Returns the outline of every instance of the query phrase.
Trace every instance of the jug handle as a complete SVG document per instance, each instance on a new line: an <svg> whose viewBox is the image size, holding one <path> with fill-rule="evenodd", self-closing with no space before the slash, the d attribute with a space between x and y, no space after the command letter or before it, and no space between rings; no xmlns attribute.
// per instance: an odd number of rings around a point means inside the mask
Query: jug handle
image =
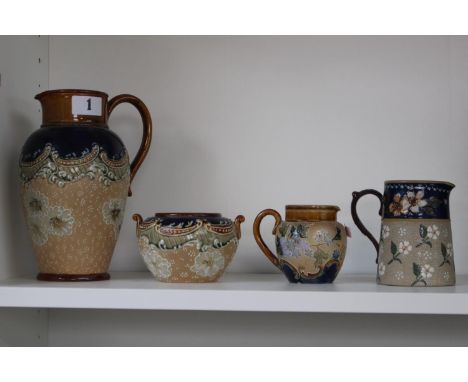
<svg viewBox="0 0 468 382"><path fill-rule="evenodd" d="M116 106L122 103L129 103L137 109L141 117L143 124L143 134L141 143L137 153L130 166L130 183L132 182L134 177L146 156L150 147L152 136L152 121L150 113L145 104L138 98L129 94L121 94L112 98L108 103L108 118ZM131 189L129 186L128 196L132 195Z"/></svg>
<svg viewBox="0 0 468 382"><path fill-rule="evenodd" d="M358 216L357 211L357 203L360 198L365 195L369 194L374 195L378 198L380 202L379 214L381 217L382 213L383 199L383 195L379 191L372 189L368 189L358 192L356 191L352 193L353 200L351 206L351 214L354 222L358 228L364 235L368 237L376 249L378 255L379 249L379 244L372 234L367 230ZM378 262L378 259L375 260Z"/></svg>
<svg viewBox="0 0 468 382"><path fill-rule="evenodd" d="M261 235L260 230L260 225L262 221L266 216L270 215L275 218L275 224L271 234L275 235L277 229L282 220L280 214L276 210L272 209L265 209L258 214L253 224L253 234L256 241L258 245L267 258L277 267L279 266L279 260L268 247L265 243Z"/></svg>

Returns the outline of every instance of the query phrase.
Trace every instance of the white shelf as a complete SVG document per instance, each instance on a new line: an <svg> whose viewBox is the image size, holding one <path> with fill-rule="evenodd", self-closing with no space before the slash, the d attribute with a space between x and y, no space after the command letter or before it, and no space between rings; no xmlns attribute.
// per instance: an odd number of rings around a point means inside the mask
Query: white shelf
<svg viewBox="0 0 468 382"><path fill-rule="evenodd" d="M69 283L43 282L30 278L16 278L0 282L0 307L76 308L126 309L171 310L246 311L265 312L316 312L426 314L468 314L468 276L460 276L456 287L422 288L393 287L376 285L374 276L366 275L340 275L334 284L314 285L290 284L282 274L226 274L218 283L202 284L166 284L155 281L148 272L137 272L135 273L113 273L111 281Z"/></svg>

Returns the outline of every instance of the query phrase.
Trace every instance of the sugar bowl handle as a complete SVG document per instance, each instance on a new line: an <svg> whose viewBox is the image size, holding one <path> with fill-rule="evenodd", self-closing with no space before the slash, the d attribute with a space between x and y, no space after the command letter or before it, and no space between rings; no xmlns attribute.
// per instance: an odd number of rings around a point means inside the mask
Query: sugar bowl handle
<svg viewBox="0 0 468 382"><path fill-rule="evenodd" d="M280 214L276 210L272 209L265 209L259 213L255 219L253 226L253 231L254 237L258 245L267 258L277 267L279 266L279 261L278 259L265 243L261 235L260 230L260 225L262 221L266 216L270 215L275 218L275 224L271 234L275 235L278 227L282 220Z"/></svg>
<svg viewBox="0 0 468 382"><path fill-rule="evenodd" d="M239 215L235 218L234 223L234 225L237 239L240 240L241 236L241 222L242 224L245 220L245 218L243 215Z"/></svg>
<svg viewBox="0 0 468 382"><path fill-rule="evenodd" d="M129 103L137 109L141 117L143 124L143 134L141 143L138 151L130 166L130 182L132 182L135 175L141 165L147 154L151 143L152 135L152 121L150 113L145 104L138 98L129 94L123 94L113 97L108 103L108 116L110 115L116 106L122 103ZM128 195L132 196L131 188L129 188Z"/></svg>
<svg viewBox="0 0 468 382"><path fill-rule="evenodd" d="M375 196L379 199L380 203L379 215L383 214L382 213L383 199L383 195L379 191L372 189L368 189L358 192L356 191L352 193L353 199L351 205L351 214L354 222L358 228L364 235L368 237L374 246L378 255L379 249L379 243L375 238L366 228L358 216L357 211L357 203L360 198L365 195L370 194Z"/></svg>

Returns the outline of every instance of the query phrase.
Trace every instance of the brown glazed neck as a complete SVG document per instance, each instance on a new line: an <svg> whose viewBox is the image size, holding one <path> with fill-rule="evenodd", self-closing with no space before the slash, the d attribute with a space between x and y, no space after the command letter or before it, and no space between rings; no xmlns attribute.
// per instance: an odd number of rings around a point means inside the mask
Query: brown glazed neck
<svg viewBox="0 0 468 382"><path fill-rule="evenodd" d="M288 221L336 221L337 217L337 213L340 209L339 207L331 205L287 205L286 208L285 220Z"/></svg>
<svg viewBox="0 0 468 382"><path fill-rule="evenodd" d="M57 90L51 90L43 92L34 97L41 103L42 109L42 127L53 125L87 124L102 127L107 127L108 111L108 95L103 92L92 90L70 89L61 89ZM94 103L97 99L100 99L101 105L93 115L86 115L77 113L73 114L72 103L73 96L84 97L94 97L91 99ZM86 98L82 98L82 102L86 102Z"/></svg>

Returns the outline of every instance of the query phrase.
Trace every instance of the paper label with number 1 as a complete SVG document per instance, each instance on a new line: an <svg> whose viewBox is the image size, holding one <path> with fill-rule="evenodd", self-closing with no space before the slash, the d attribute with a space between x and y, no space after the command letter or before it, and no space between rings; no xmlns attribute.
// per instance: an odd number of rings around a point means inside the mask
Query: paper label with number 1
<svg viewBox="0 0 468 382"><path fill-rule="evenodd" d="M102 97L82 96L72 96L72 115L83 115L102 116Z"/></svg>

